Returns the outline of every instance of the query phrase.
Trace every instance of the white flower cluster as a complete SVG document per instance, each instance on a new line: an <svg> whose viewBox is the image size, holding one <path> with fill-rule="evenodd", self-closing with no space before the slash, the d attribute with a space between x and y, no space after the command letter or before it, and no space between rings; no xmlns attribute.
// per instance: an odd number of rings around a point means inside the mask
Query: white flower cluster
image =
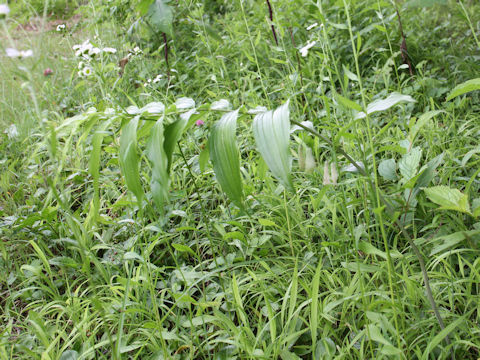
<svg viewBox="0 0 480 360"><path fill-rule="evenodd" d="M93 69L92 60L98 55L103 53L108 54L114 54L118 51L114 48L110 47L106 47L102 49L98 48L91 44L89 38L85 42L79 45L74 45L72 50L75 50L75 56L82 59L78 65L78 76L83 78L92 75Z"/></svg>
<svg viewBox="0 0 480 360"><path fill-rule="evenodd" d="M88 64L82 61L80 61L78 65L78 76L82 78L90 76L93 72L93 68Z"/></svg>
<svg viewBox="0 0 480 360"><path fill-rule="evenodd" d="M75 50L75 56L83 58L85 60L90 60L96 56L97 55L103 53L101 52L112 54L114 54L118 51L114 48L110 47L106 47L102 49L96 47L91 44L89 39L88 39L83 43L78 45L74 45L72 50Z"/></svg>
<svg viewBox="0 0 480 360"><path fill-rule="evenodd" d="M8 4L0 4L0 17L7 16L10 12L10 10Z"/></svg>
<svg viewBox="0 0 480 360"><path fill-rule="evenodd" d="M58 26L57 24L56 30L57 32L61 32L66 30L66 25L64 24L59 24Z"/></svg>
<svg viewBox="0 0 480 360"><path fill-rule="evenodd" d="M13 58L21 58L21 59L34 56L33 55L33 51L31 50L27 50L23 51L23 50L20 51L14 48L6 48L6 53L8 57Z"/></svg>
<svg viewBox="0 0 480 360"><path fill-rule="evenodd" d="M129 51L128 57L137 56L143 53L143 52L137 45L134 49L130 50Z"/></svg>
<svg viewBox="0 0 480 360"><path fill-rule="evenodd" d="M152 83L155 84L159 83L164 76L163 74L160 74L156 76L153 80L150 78L148 79L146 83L144 83L144 85L145 87Z"/></svg>

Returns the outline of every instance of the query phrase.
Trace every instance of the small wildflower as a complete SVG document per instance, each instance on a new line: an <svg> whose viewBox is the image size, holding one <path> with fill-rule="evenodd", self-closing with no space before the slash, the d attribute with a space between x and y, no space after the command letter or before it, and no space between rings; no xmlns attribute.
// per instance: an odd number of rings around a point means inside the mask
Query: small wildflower
<svg viewBox="0 0 480 360"><path fill-rule="evenodd" d="M159 81L163 78L163 74L159 74L159 76L158 74L154 80L153 78L153 83L156 83L161 82Z"/></svg>
<svg viewBox="0 0 480 360"><path fill-rule="evenodd" d="M310 48L311 48L316 45L316 41L310 41L312 42L308 42L306 46L305 46L300 49L300 54L301 52L302 57L306 57Z"/></svg>
<svg viewBox="0 0 480 360"><path fill-rule="evenodd" d="M16 58L20 57L20 52L17 50L13 48L6 48L6 52L7 56L12 58Z"/></svg>
<svg viewBox="0 0 480 360"><path fill-rule="evenodd" d="M93 72L91 67L86 66L82 71L82 75L87 77L91 75L92 73Z"/></svg>
<svg viewBox="0 0 480 360"><path fill-rule="evenodd" d="M0 17L2 17L8 15L10 12L10 8L9 8L8 4L0 4Z"/></svg>
<svg viewBox="0 0 480 360"><path fill-rule="evenodd" d="M312 24L305 29L308 31L318 26L318 23L316 22Z"/></svg>
<svg viewBox="0 0 480 360"><path fill-rule="evenodd" d="M15 124L13 124L9 126L4 132L8 137L10 139L14 139L18 137L19 135L18 131Z"/></svg>
<svg viewBox="0 0 480 360"><path fill-rule="evenodd" d="M90 50L89 48L88 55L93 57L101 53L102 51L102 50L96 47L92 47Z"/></svg>
<svg viewBox="0 0 480 360"><path fill-rule="evenodd" d="M15 58L25 58L33 56L33 52L32 50L20 51L16 49L12 48L6 48L6 53L8 57Z"/></svg>
<svg viewBox="0 0 480 360"><path fill-rule="evenodd" d="M206 123L202 120L200 119L195 122L196 126L197 126L199 127L204 125Z"/></svg>
<svg viewBox="0 0 480 360"><path fill-rule="evenodd" d="M103 51L106 53L109 53L114 54L118 51L114 48L109 47L105 47L104 49L103 47Z"/></svg>
<svg viewBox="0 0 480 360"><path fill-rule="evenodd" d="M43 73L44 76L48 76L53 74L53 70L50 68L46 68Z"/></svg>
<svg viewBox="0 0 480 360"><path fill-rule="evenodd" d="M65 30L66 29L66 25L64 24L59 24L58 26L57 24L56 30L57 32L61 32Z"/></svg>

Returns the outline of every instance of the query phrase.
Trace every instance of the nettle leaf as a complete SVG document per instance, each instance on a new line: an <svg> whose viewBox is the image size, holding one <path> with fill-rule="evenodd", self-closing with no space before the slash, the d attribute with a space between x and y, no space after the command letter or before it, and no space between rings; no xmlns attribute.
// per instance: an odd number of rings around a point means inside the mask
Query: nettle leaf
<svg viewBox="0 0 480 360"><path fill-rule="evenodd" d="M380 162L378 169L379 174L385 179L388 180L394 181L398 178L397 177L396 171L397 167L396 163L394 159L388 159Z"/></svg>
<svg viewBox="0 0 480 360"><path fill-rule="evenodd" d="M155 0L150 6L146 15L150 23L155 29L168 35L173 37L173 25L172 27L173 19L173 13L172 9L170 5L168 5L169 0Z"/></svg>
<svg viewBox="0 0 480 360"><path fill-rule="evenodd" d="M452 189L446 186L437 186L433 187L424 189L425 192L430 201L434 202L436 204L440 205L439 209L448 210L452 210L461 212L466 213L471 215L468 197L457 189Z"/></svg>
<svg viewBox="0 0 480 360"><path fill-rule="evenodd" d="M146 153L149 160L152 164L151 187L152 196L155 203L159 210L163 212L164 205L168 200L169 175L167 171L168 163L168 159L164 147L164 133L163 118L160 118L151 130L151 134L147 146L147 151Z"/></svg>
<svg viewBox="0 0 480 360"><path fill-rule="evenodd" d="M367 106L367 115L375 112L382 111L386 110L402 102L415 102L417 101L410 96L394 92L384 99L374 101ZM366 114L363 112L361 112L356 115L355 119L361 119L366 117Z"/></svg>
<svg viewBox="0 0 480 360"><path fill-rule="evenodd" d="M209 141L210 157L212 161L214 170L216 177L222 188L232 202L243 209L243 201L244 197L242 180L240 170L239 152L236 141L236 123L238 115L238 110L226 114L213 126Z"/></svg>
<svg viewBox="0 0 480 360"><path fill-rule="evenodd" d="M399 169L402 176L404 180L409 180L414 177L417 173L422 154L422 150L418 147L414 147L406 154L402 158L399 162Z"/></svg>
<svg viewBox="0 0 480 360"><path fill-rule="evenodd" d="M455 87L446 98L446 101L450 101L456 97L472 91L479 90L480 90L480 78L476 78L476 79L469 80Z"/></svg>
<svg viewBox="0 0 480 360"><path fill-rule="evenodd" d="M289 100L288 102L281 106L274 111L269 111L256 115L253 122L253 132L257 147L262 157L273 174L288 190L293 190L293 186L291 176L291 159L289 146L290 132L289 109Z"/></svg>
<svg viewBox="0 0 480 360"><path fill-rule="evenodd" d="M123 128L120 139L119 161L120 163L121 169L124 175L127 188L135 195L140 207L144 194L140 179L139 168L139 158L137 152L137 129L139 118L135 117Z"/></svg>

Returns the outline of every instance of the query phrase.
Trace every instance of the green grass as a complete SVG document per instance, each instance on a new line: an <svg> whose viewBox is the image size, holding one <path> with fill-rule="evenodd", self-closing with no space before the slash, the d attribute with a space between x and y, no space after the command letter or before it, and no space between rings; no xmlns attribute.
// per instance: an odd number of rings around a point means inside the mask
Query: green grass
<svg viewBox="0 0 480 360"><path fill-rule="evenodd" d="M456 85L478 77L480 7L474 0L417 8L398 3L414 75L402 64L397 16L391 3L371 0L310 2L304 1L271 1L279 44L274 43L266 2L216 0L202 7L189 0L175 5L174 38L169 40L169 74L164 59L164 43L146 27L128 31L136 15L96 0L75 10L80 22L66 31L24 32L14 21L34 13L13 6L0 47L3 55L11 40L18 49L34 49L34 57L21 60L0 56L0 359L449 359L476 359L480 356L479 295L480 274L479 169L480 99L478 90L445 101ZM253 116L246 113L257 106L275 110L289 100L290 122L311 121L315 131L298 130L290 134L293 191L284 189L281 169L270 173L268 151L277 150L267 135L262 139L252 131ZM93 75L81 79L73 46L89 39L98 48L115 47L118 53L100 56L92 63ZM467 196L470 211L439 210L439 200L423 189L443 185ZM166 105L164 123L141 119L136 127L125 110L132 104L140 108L154 101ZM193 98L197 111L176 144L173 137L180 106L171 106L181 97ZM397 91L414 99L361 118L354 115L372 102ZM239 109L235 130L217 124L224 112L210 111L210 104L222 99L230 101L232 110ZM422 253L437 310L445 325L443 330L428 298L419 260L409 237ZM118 77L118 62L138 45L144 52L131 57L122 76ZM316 165L310 172L302 165L306 147L311 149ZM347 170L349 157L366 165L367 174ZM150 185L169 183L168 202ZM325 168L339 172L336 184L325 184ZM298 50L315 39L315 44L304 58ZM163 144L165 152L154 156L150 150ZM14 123L19 136L3 133ZM238 156L241 179L234 176ZM53 70L51 77L42 75L47 66ZM270 145L260 153L259 140ZM147 139L155 131L156 144ZM307 31L308 25L325 23Z"/></svg>

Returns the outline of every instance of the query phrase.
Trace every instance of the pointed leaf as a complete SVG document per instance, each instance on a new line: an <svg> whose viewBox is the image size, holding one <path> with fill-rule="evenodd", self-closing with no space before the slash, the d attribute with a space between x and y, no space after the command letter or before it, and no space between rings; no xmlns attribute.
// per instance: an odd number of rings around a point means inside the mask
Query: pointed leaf
<svg viewBox="0 0 480 360"><path fill-rule="evenodd" d="M379 111L383 111L388 109L392 107L401 102L417 102L411 96L398 93L394 92L384 99L374 101L367 106L367 115ZM356 115L355 119L361 119L366 117L366 114L363 112L361 112Z"/></svg>
<svg viewBox="0 0 480 360"><path fill-rule="evenodd" d="M233 201L238 207L243 207L243 187L240 169L239 153L236 142L236 122L238 115L238 110L223 115L221 119L213 126L209 142L210 157L212 161L214 170L216 177L222 188L232 202Z"/></svg>
<svg viewBox="0 0 480 360"><path fill-rule="evenodd" d="M476 78L476 79L469 80L455 87L450 93L446 99L446 101L449 101L456 97L472 91L479 90L480 90L480 78Z"/></svg>
<svg viewBox="0 0 480 360"><path fill-rule="evenodd" d="M291 159L289 145L290 132L289 109L289 100L288 102L281 106L274 111L269 111L256 115L253 122L253 131L257 147L262 157L273 174L288 190L293 190L293 186L291 176Z"/></svg>
<svg viewBox="0 0 480 360"><path fill-rule="evenodd" d="M467 196L456 189L452 189L446 186L437 186L433 187L424 189L427 196L431 201L441 206L439 209L452 210L466 213L471 214L468 198Z"/></svg>
<svg viewBox="0 0 480 360"><path fill-rule="evenodd" d="M159 210L163 212L163 208L168 199L169 178L167 170L168 162L167 156L164 149L164 139L163 118L157 121L151 131L151 135L147 147L147 156L152 164L151 187L152 196L155 203Z"/></svg>
<svg viewBox="0 0 480 360"><path fill-rule="evenodd" d="M183 133L188 122L188 118L180 116L180 118L174 122L164 127L164 148L167 158L167 173L170 173L170 171L172 160L173 152L177 143L177 142Z"/></svg>
<svg viewBox="0 0 480 360"><path fill-rule="evenodd" d="M140 118L136 117L124 126L120 139L120 145L119 160L122 171L124 175L127 188L135 195L140 206L144 195L140 179L139 170L139 160L136 149L137 145L136 133L139 119Z"/></svg>

